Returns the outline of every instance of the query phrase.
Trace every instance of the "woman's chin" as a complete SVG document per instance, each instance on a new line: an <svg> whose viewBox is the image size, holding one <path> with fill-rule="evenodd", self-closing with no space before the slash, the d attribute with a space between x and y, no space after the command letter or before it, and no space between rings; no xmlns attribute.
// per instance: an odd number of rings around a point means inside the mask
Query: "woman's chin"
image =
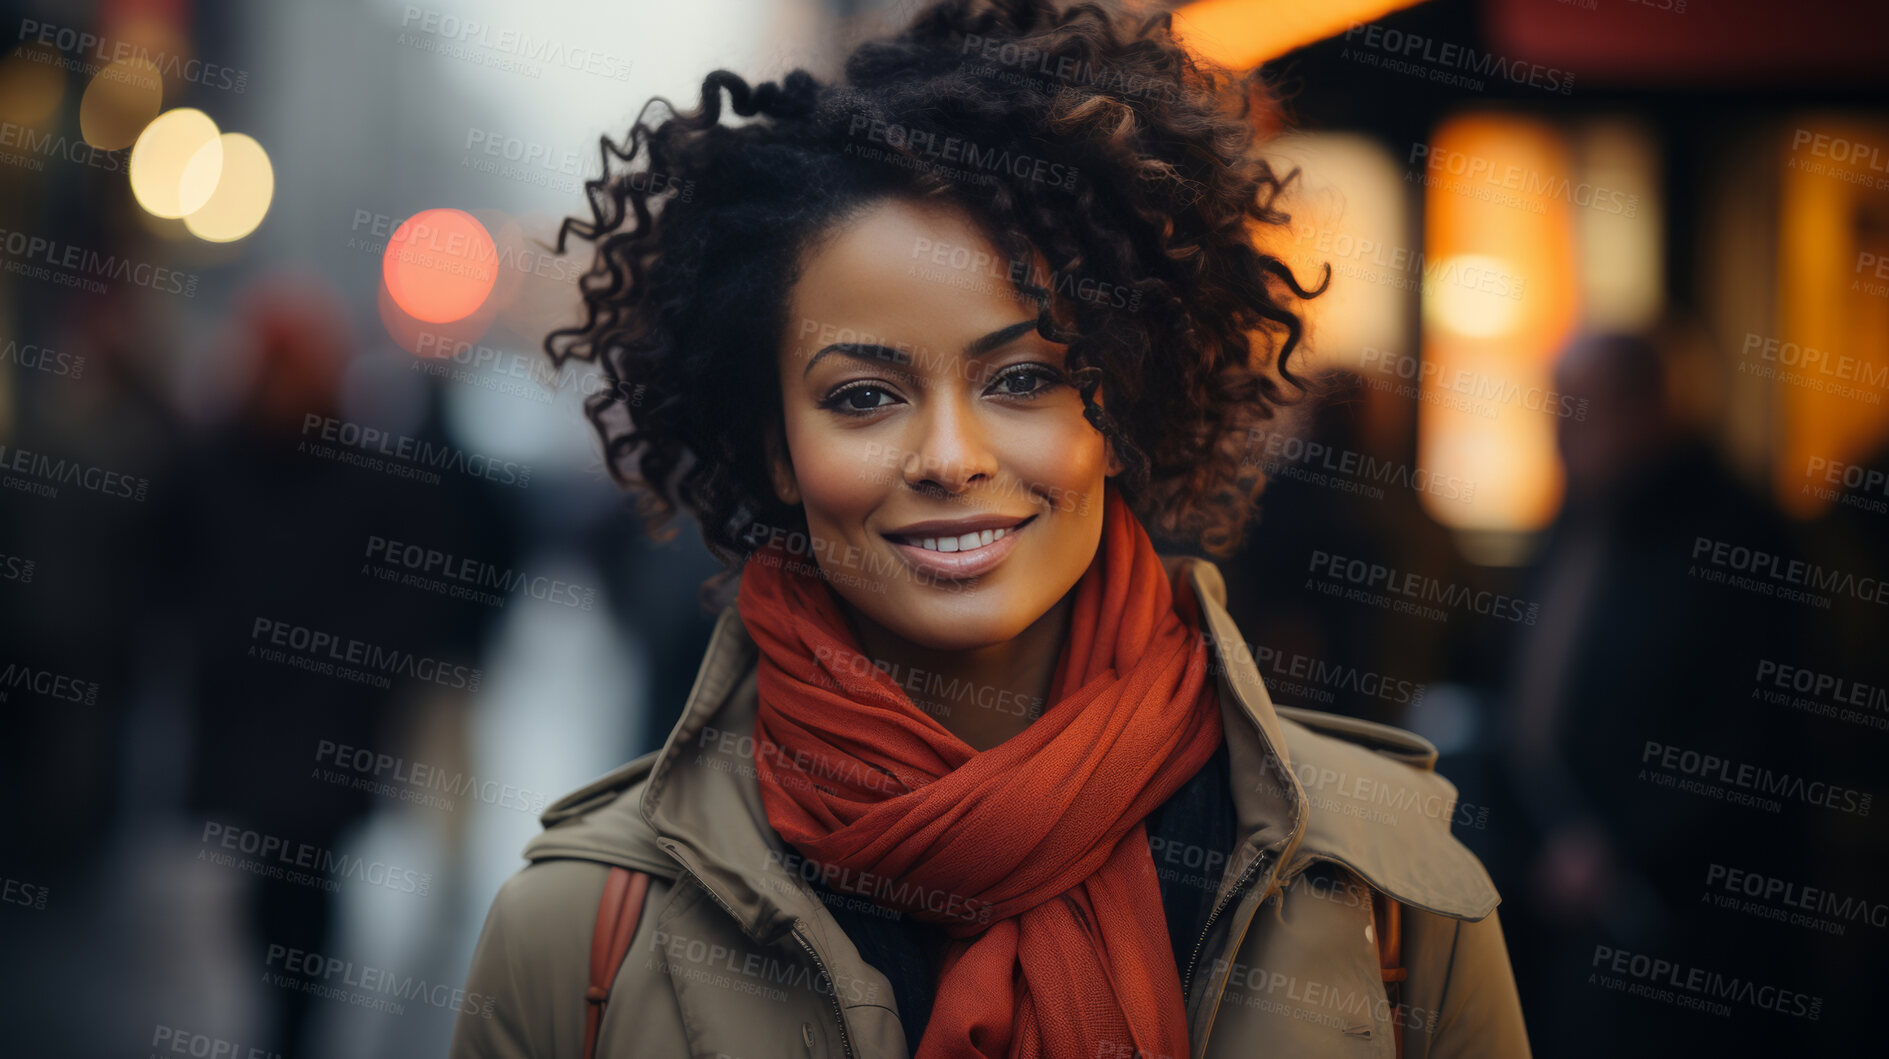
<svg viewBox="0 0 1889 1059"><path fill-rule="evenodd" d="M874 601L875 606L861 609L863 614L884 630L922 650L959 652L974 650L1011 641L1021 634L1038 615L1028 615L1029 620L1020 620L1018 603L993 590L972 598L927 599L922 596L935 590L922 589L896 597L891 593Z"/></svg>

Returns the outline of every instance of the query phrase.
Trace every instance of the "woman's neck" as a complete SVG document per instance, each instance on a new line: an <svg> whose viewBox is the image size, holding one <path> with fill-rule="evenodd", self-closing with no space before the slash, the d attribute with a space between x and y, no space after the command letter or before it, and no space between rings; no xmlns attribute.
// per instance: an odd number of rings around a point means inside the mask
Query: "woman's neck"
<svg viewBox="0 0 1889 1059"><path fill-rule="evenodd" d="M975 750L984 752L1017 734L1049 708L1048 698L1068 629L1074 590L1011 640L966 651L938 650L918 645L887 630L849 606L843 606L870 661L891 675L918 707Z"/></svg>

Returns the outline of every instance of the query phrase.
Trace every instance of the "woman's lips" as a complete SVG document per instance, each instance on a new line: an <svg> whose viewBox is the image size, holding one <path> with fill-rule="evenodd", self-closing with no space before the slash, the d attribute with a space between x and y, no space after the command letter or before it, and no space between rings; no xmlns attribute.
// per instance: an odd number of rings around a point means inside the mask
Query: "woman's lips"
<svg viewBox="0 0 1889 1059"><path fill-rule="evenodd" d="M937 579L956 580L977 577L992 570L1014 550L1016 540L1036 519L1031 516L988 544L973 549L950 552L931 550L915 544L907 544L890 537L886 538L909 565Z"/></svg>

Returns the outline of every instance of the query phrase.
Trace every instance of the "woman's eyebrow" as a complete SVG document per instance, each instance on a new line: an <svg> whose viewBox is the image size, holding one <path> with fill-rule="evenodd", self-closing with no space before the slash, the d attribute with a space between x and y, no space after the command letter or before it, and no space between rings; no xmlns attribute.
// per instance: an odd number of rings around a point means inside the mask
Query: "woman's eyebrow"
<svg viewBox="0 0 1889 1059"><path fill-rule="evenodd" d="M835 343L822 348L811 357L803 371L803 377L809 373L814 364L829 353L836 353L860 359L887 361L896 364L907 364L913 359L910 352L878 344L864 343ZM978 338L965 347L964 356L974 359L987 355L1037 328L1037 320L1032 318L1011 324Z"/></svg>
<svg viewBox="0 0 1889 1059"><path fill-rule="evenodd" d="M965 357L976 358L985 355L1036 329L1038 321L1036 318L1030 318L1007 326L984 336L970 343L965 350Z"/></svg>
<svg viewBox="0 0 1889 1059"><path fill-rule="evenodd" d="M825 347L812 356L803 370L803 378L810 372L814 364L829 353L836 353L857 359L885 362L899 367L902 373L910 374L909 369L904 367L912 362L913 354L909 351L872 343L835 343Z"/></svg>

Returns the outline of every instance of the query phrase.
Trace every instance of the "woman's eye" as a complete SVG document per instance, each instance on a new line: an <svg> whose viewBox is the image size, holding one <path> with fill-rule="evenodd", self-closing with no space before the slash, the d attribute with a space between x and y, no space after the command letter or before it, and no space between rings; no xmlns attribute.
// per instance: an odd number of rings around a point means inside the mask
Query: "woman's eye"
<svg viewBox="0 0 1889 1059"><path fill-rule="evenodd" d="M871 385L861 385L839 390L828 396L823 403L825 407L837 410L843 413L859 413L871 411L892 403L892 395L883 387Z"/></svg>
<svg viewBox="0 0 1889 1059"><path fill-rule="evenodd" d="M995 386L1005 396L1027 397L1039 395L1060 380L1054 372L1041 367L1031 366L1008 371L996 379Z"/></svg>

